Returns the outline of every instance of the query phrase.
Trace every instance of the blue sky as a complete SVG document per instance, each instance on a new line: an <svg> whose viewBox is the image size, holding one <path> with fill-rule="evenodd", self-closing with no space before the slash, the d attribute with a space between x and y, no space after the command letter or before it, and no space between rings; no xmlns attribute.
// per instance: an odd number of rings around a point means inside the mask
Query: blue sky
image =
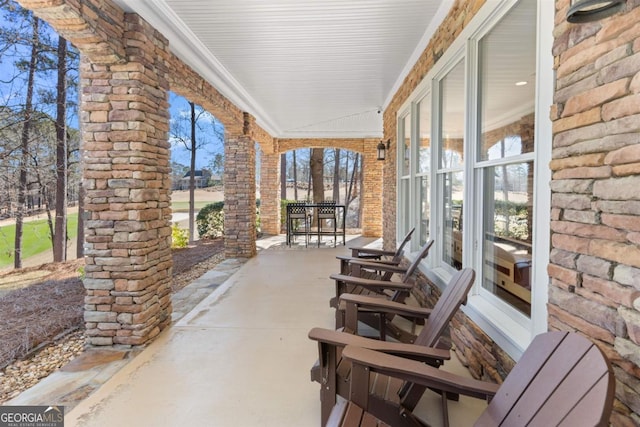
<svg viewBox="0 0 640 427"><path fill-rule="evenodd" d="M17 70L16 61L28 61L31 50L28 46L17 45L12 49L6 50L0 57L0 102L4 105L21 109L25 100L27 74L26 70ZM203 112L201 108L195 107L199 116L197 128L197 139L202 148L197 149L196 168L208 168L213 158L218 154L223 154L223 144L224 126L210 114ZM186 99L171 92L169 96L171 123L171 129L169 137L172 146L171 155L171 160L186 166L190 165L190 152L175 137L176 133L189 140L190 135L190 107ZM52 117L55 117L55 104L45 105L40 101L40 94L44 91L55 91L56 83L56 75L54 71L47 73L36 73L34 104L38 110L44 111ZM47 24L41 21L41 31L56 44L58 36ZM78 128L78 117L75 109L68 109L67 124L71 127ZM4 18L3 29L16 31L19 23ZM77 79L77 71L78 65L74 63L72 73L76 74L73 79ZM77 93L69 93L69 99L76 100ZM19 78L12 78L20 73Z"/></svg>
<svg viewBox="0 0 640 427"><path fill-rule="evenodd" d="M221 138L224 134L224 130L223 125L210 114L206 113L200 115L196 132L196 139L204 146L196 151L196 169L208 168L213 157L217 154L223 154L223 142ZM190 114L190 108L188 100L170 91L169 97L171 120L171 129L169 139L172 147L171 152L171 161L179 163L188 166L190 163L190 151L186 149L182 143L175 137L176 122L180 122L182 125L180 130L182 135L189 138L190 132L189 124ZM203 109L196 106L196 115Z"/></svg>

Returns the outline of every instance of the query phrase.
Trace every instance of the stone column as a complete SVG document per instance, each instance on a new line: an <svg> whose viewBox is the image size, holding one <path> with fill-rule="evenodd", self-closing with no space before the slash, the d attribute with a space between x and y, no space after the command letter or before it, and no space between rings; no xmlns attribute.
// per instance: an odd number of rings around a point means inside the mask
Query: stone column
<svg viewBox="0 0 640 427"><path fill-rule="evenodd" d="M378 237L382 236L383 225L382 222L382 200L383 178L383 166L384 162L377 160L377 148L378 140L366 140L364 143L364 151L362 156L363 162L362 169L363 173L362 206L362 235L369 237Z"/></svg>
<svg viewBox="0 0 640 427"><path fill-rule="evenodd" d="M261 199L260 214L260 219L261 229L264 234L276 235L280 233L280 170L280 153L270 154L262 153L261 160L260 201Z"/></svg>
<svg viewBox="0 0 640 427"><path fill-rule="evenodd" d="M224 219L225 257L230 258L244 257L248 258L256 255L256 205L255 144L251 137L243 135L241 136L226 136L225 147L224 190Z"/></svg>
<svg viewBox="0 0 640 427"><path fill-rule="evenodd" d="M172 260L171 255L169 151L168 137L169 119L165 60L168 47L166 40L136 15L126 15L124 41L127 59L108 64L92 64L84 57L81 66L82 93L81 98L81 111L86 220L85 225L85 319L89 345L141 345L153 338L171 322L171 304L170 295Z"/></svg>

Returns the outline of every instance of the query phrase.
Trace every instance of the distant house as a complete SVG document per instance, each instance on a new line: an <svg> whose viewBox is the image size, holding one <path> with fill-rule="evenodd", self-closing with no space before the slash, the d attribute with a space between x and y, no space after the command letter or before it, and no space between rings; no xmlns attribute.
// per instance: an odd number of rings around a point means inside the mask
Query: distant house
<svg viewBox="0 0 640 427"><path fill-rule="evenodd" d="M195 170L195 188L204 188L209 186L212 178L211 172L207 170ZM174 183L174 190L185 190L189 189L190 171L187 171L184 176Z"/></svg>

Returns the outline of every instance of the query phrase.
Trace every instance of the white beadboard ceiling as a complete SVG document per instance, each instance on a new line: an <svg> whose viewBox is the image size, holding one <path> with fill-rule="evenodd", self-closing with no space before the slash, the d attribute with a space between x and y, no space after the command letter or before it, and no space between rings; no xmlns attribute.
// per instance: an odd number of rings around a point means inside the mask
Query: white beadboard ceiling
<svg viewBox="0 0 640 427"><path fill-rule="evenodd" d="M451 0L115 0L125 10L138 13L168 38L173 52L208 80L222 93L243 110L251 113L272 136L283 138L317 138L382 137L382 115L377 112L384 108L452 5Z"/></svg>

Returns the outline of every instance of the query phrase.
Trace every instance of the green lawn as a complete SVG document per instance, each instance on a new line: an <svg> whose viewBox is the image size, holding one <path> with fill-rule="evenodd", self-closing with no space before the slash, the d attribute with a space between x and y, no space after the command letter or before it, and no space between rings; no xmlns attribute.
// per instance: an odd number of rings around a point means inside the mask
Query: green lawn
<svg viewBox="0 0 640 427"><path fill-rule="evenodd" d="M190 202L187 201L183 202L173 202L171 205L173 213L174 212L188 212L189 208L189 203ZM213 203L215 202L207 201L196 201L195 204L195 210L197 211L209 204Z"/></svg>
<svg viewBox="0 0 640 427"><path fill-rule="evenodd" d="M41 220L25 222L23 226L22 255L23 259L42 252L52 250L52 243L49 234L49 228L46 219ZM0 227L0 267L14 264L13 254L15 237L15 224L12 225ZM70 214L68 217L68 239L74 239L77 234L77 214Z"/></svg>

